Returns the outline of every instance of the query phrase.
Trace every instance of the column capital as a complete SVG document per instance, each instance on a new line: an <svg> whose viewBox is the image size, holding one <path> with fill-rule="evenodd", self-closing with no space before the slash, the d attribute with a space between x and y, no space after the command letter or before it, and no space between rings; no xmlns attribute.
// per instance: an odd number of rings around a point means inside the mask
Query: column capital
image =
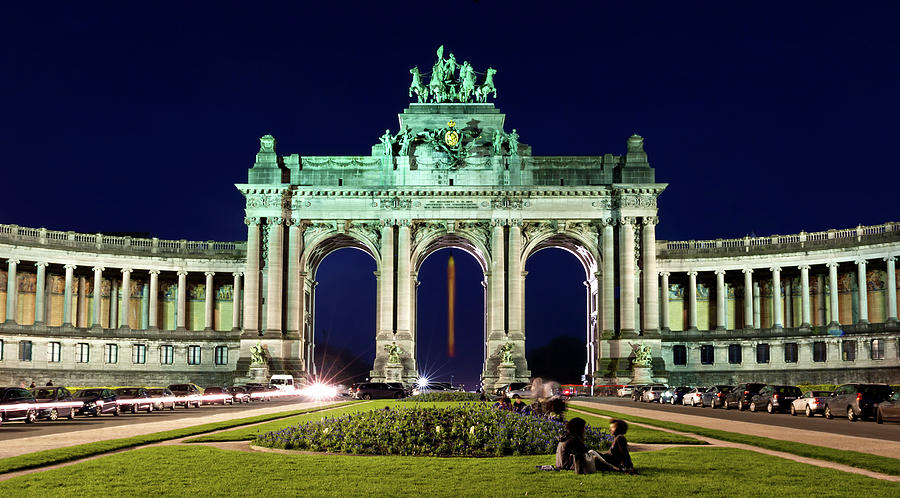
<svg viewBox="0 0 900 498"><path fill-rule="evenodd" d="M252 225L256 226L260 224L260 220L261 221L259 217L245 217L244 221L245 225Z"/></svg>
<svg viewBox="0 0 900 498"><path fill-rule="evenodd" d="M280 226L284 224L285 220L284 218L280 217L270 217L268 218L267 219L267 225L272 226Z"/></svg>
<svg viewBox="0 0 900 498"><path fill-rule="evenodd" d="M496 218L491 220L491 226L495 228L504 226L507 224L507 220Z"/></svg>
<svg viewBox="0 0 900 498"><path fill-rule="evenodd" d="M148 271L149 274L154 275L158 275L160 274L160 270L156 269L152 269Z"/></svg>
<svg viewBox="0 0 900 498"><path fill-rule="evenodd" d="M72 270L77 269L77 265L71 264L65 264L64 267L66 270L70 269Z"/></svg>
<svg viewBox="0 0 900 498"><path fill-rule="evenodd" d="M208 271L204 272L204 274L205 276L210 277L215 276L215 272L213 271Z"/></svg>
<svg viewBox="0 0 900 498"><path fill-rule="evenodd" d="M612 227L616 225L617 223L617 219L613 218L602 218L597 221L599 222L601 226L606 227Z"/></svg>
<svg viewBox="0 0 900 498"><path fill-rule="evenodd" d="M189 272L186 270L180 270L176 272L179 277L184 276L186 277L187 276Z"/></svg>
<svg viewBox="0 0 900 498"><path fill-rule="evenodd" d="M669 277L671 274L671 272L667 271L662 271L657 273L661 276Z"/></svg>
<svg viewBox="0 0 900 498"><path fill-rule="evenodd" d="M781 272L782 268L778 266L772 266L774 267L770 267L769 270L774 273L779 272Z"/></svg>
<svg viewBox="0 0 900 498"><path fill-rule="evenodd" d="M234 277L238 277L243 276L243 272L237 271L239 272L232 272L232 274Z"/></svg>
<svg viewBox="0 0 900 498"><path fill-rule="evenodd" d="M49 264L48 262L43 261L39 261L34 264L38 267L42 267L46 268Z"/></svg>
<svg viewBox="0 0 900 498"><path fill-rule="evenodd" d="M18 259L12 258L10 258L6 261L10 264L19 264L21 261Z"/></svg>
<svg viewBox="0 0 900 498"><path fill-rule="evenodd" d="M743 270L742 268L742 273L747 274L752 274L754 270L751 268L744 268Z"/></svg>
<svg viewBox="0 0 900 498"><path fill-rule="evenodd" d="M120 270L122 274L128 273L130 274L133 270L134 269L128 268L123 268Z"/></svg>
<svg viewBox="0 0 900 498"><path fill-rule="evenodd" d="M634 225L636 221L634 217L627 216L623 216L618 219L618 223L623 226L626 225Z"/></svg>
<svg viewBox="0 0 900 498"><path fill-rule="evenodd" d="M695 270L690 270L685 273L689 276L694 276L695 278L698 274L699 273Z"/></svg>
<svg viewBox="0 0 900 498"><path fill-rule="evenodd" d="M825 264L826 267L832 268L836 268L838 267L840 263L838 262L833 262L833 261Z"/></svg>
<svg viewBox="0 0 900 498"><path fill-rule="evenodd" d="M724 275L726 274L726 270L722 269L717 269L713 272L717 275Z"/></svg>
<svg viewBox="0 0 900 498"><path fill-rule="evenodd" d="M655 225L659 223L659 217L657 216L644 216L642 220L642 224L645 225Z"/></svg>
<svg viewBox="0 0 900 498"><path fill-rule="evenodd" d="M104 267L96 266L92 268L92 271L97 272L102 272L106 269Z"/></svg>
<svg viewBox="0 0 900 498"><path fill-rule="evenodd" d="M853 262L858 265L863 265L867 264L867 259L858 259Z"/></svg>
<svg viewBox="0 0 900 498"><path fill-rule="evenodd" d="M508 221L508 225L511 229L515 228L520 230L523 223L521 219L509 219Z"/></svg>
<svg viewBox="0 0 900 498"><path fill-rule="evenodd" d="M896 261L897 257L895 256L885 256L883 259L883 261L888 262L892 262Z"/></svg>
<svg viewBox="0 0 900 498"><path fill-rule="evenodd" d="M803 264L798 266L798 269L803 270L808 270L810 269L810 265Z"/></svg>

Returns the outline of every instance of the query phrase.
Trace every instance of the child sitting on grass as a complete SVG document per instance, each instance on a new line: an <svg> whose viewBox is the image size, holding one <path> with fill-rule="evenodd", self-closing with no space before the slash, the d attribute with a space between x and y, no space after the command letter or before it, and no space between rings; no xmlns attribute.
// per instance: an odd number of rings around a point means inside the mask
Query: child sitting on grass
<svg viewBox="0 0 900 498"><path fill-rule="evenodd" d="M610 433L615 436L610 452L601 455L593 450L589 450L584 443L584 436L586 421L579 417L574 417L566 423L566 430L561 437L557 449L555 470L574 470L576 474L588 474L600 471L614 471L635 474L631 460L626 440L624 436L628 427L626 422L615 419L610 422Z"/></svg>

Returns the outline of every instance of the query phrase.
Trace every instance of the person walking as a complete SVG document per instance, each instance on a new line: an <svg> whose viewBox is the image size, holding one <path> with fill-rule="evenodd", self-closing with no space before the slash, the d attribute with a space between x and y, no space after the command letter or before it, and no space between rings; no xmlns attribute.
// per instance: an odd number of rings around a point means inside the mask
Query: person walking
<svg viewBox="0 0 900 498"><path fill-rule="evenodd" d="M53 386L53 384L52 380L48 380L48 383L47 381L46 386Z"/></svg>

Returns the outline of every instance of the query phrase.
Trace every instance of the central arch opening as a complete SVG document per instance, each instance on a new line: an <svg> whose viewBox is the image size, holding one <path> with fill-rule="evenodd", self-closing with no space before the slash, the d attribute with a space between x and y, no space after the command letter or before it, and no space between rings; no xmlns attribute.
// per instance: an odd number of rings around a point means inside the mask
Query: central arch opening
<svg viewBox="0 0 900 498"><path fill-rule="evenodd" d="M314 279L316 283L313 293L314 313L312 317L314 329L314 350L315 377L326 381L347 384L367 379L375 356L374 334L376 314L376 263L372 256L363 250L353 247L345 247L332 250L321 261L316 268Z"/></svg>
<svg viewBox="0 0 900 498"><path fill-rule="evenodd" d="M416 298L416 357L419 374L433 381L452 382L454 386L462 385L466 390L474 390L479 386L484 365L484 309L485 301L484 276L480 263L464 249L442 248L431 252L421 264L417 277L419 283ZM452 279L456 285L448 285Z"/></svg>

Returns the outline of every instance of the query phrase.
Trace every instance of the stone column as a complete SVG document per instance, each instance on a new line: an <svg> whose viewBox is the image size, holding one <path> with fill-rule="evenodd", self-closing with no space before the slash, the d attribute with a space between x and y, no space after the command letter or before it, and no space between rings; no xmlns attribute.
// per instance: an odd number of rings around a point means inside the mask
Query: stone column
<svg viewBox="0 0 900 498"><path fill-rule="evenodd" d="M93 297L92 301L93 307L92 320L91 327L101 327L101 301L102 273L105 269L102 267L93 267L92 269L94 273L93 286Z"/></svg>
<svg viewBox="0 0 900 498"><path fill-rule="evenodd" d="M825 304L824 289L825 291L824 276L821 272L816 275L816 288L818 297L816 301L816 317L814 321L815 324L820 326L826 324L825 317Z"/></svg>
<svg viewBox="0 0 900 498"><path fill-rule="evenodd" d="M112 276L110 279L111 284L110 288L109 307L109 315L108 328L113 329L118 327L117 323L118 319L118 283Z"/></svg>
<svg viewBox="0 0 900 498"><path fill-rule="evenodd" d="M46 294L45 296L46 273L47 262L37 262L36 265L37 270L36 275L36 287L34 315L34 323L36 324L43 323L45 314L44 311Z"/></svg>
<svg viewBox="0 0 900 498"><path fill-rule="evenodd" d="M300 270L299 266L302 252L303 240L303 231L296 221L288 219L289 226L288 233L288 252L287 275L287 301L284 307L286 315L286 330L291 333L299 332L301 328L301 285Z"/></svg>
<svg viewBox="0 0 900 498"><path fill-rule="evenodd" d="M793 293L793 289L792 284L793 279L789 278L785 284L785 305L784 309L785 317L785 325L788 327L793 327L794 325Z"/></svg>
<svg viewBox="0 0 900 498"><path fill-rule="evenodd" d="M635 250L634 243L634 219L630 217L622 217L620 221L620 254L619 258L620 264L620 329L623 334L632 334L635 330L635 314L634 255Z"/></svg>
<svg viewBox="0 0 900 498"><path fill-rule="evenodd" d="M661 322L662 330L666 331L670 331L669 312L669 280L670 272L660 272L661 280L661 287L659 290L660 294L661 314Z"/></svg>
<svg viewBox="0 0 900 498"><path fill-rule="evenodd" d="M716 293L716 330L727 330L726 311L726 294L725 281L724 279L726 271L722 269L715 270L717 284Z"/></svg>
<svg viewBox="0 0 900 498"><path fill-rule="evenodd" d="M158 287L158 276L161 271L153 269L149 271L150 278L149 289L148 325L148 329L153 330L158 329L158 298L159 294Z"/></svg>
<svg viewBox="0 0 900 498"><path fill-rule="evenodd" d="M839 326L839 307L838 284L838 275L837 273L838 263L834 262L831 262L826 265L829 270L829 286L830 308L830 321L829 326L834 327Z"/></svg>
<svg viewBox="0 0 900 498"><path fill-rule="evenodd" d="M16 271L19 260L13 259L8 259L7 289L6 312L6 323L15 323L17 316L17 295L18 289Z"/></svg>
<svg viewBox="0 0 900 498"><path fill-rule="evenodd" d="M615 329L615 277L614 254L614 230L612 220L608 219L603 223L602 242L602 325L603 332L612 333Z"/></svg>
<svg viewBox="0 0 900 498"><path fill-rule="evenodd" d="M491 331L505 333L506 331L505 318L505 288L505 241L503 225L499 220L495 220L495 224L493 228L491 251L492 262L491 275L489 282L491 293Z"/></svg>
<svg viewBox="0 0 900 498"><path fill-rule="evenodd" d="M188 272L184 270L181 270L177 272L178 280L177 287L176 330L186 330L186 304L187 284L186 279Z"/></svg>
<svg viewBox="0 0 900 498"><path fill-rule="evenodd" d="M411 251L410 229L408 220L401 220L398 230L397 245L397 258L396 262L397 268L397 290L396 294L397 298L397 322L396 327L397 333L411 334L412 304L411 294L410 265Z"/></svg>
<svg viewBox="0 0 900 498"><path fill-rule="evenodd" d="M643 298L642 307L644 327L644 332L656 333L659 329L658 282L656 267L656 249L655 226L658 221L657 217L643 217L642 245L644 286L642 294Z"/></svg>
<svg viewBox="0 0 900 498"><path fill-rule="evenodd" d="M782 300L781 277L781 267L772 267L770 270L772 271L773 287L773 327L777 329L783 328L784 319L783 321Z"/></svg>
<svg viewBox="0 0 900 498"><path fill-rule="evenodd" d="M754 329L761 329L761 292L759 282L755 281L753 285L753 293L754 299L753 303L754 317Z"/></svg>
<svg viewBox="0 0 900 498"><path fill-rule="evenodd" d="M393 227L391 222L387 222L381 229L382 234L381 241L381 266L378 270L378 291L380 292L379 315L378 326L381 334L389 334L385 337L389 337L395 330L393 318L394 302L394 244ZM376 351L376 355L380 352Z"/></svg>
<svg viewBox="0 0 900 498"><path fill-rule="evenodd" d="M122 327L127 329L130 328L130 290L131 288L130 277L132 269L128 268L124 268L121 270L122 274L122 298L121 311L122 319L121 317Z"/></svg>
<svg viewBox="0 0 900 498"><path fill-rule="evenodd" d="M896 257L892 256L884 258L886 264L887 288L886 286L887 299L886 322L892 323L898 320L896 276L896 270L895 265Z"/></svg>
<svg viewBox="0 0 900 498"><path fill-rule="evenodd" d="M697 271L688 271L689 281L688 298L689 308L688 312L689 318L689 330L693 331L697 331L697 304L696 295L697 291L696 284Z"/></svg>
<svg viewBox="0 0 900 498"><path fill-rule="evenodd" d="M809 290L809 265L800 265L799 268L801 272L801 327L805 328L809 328L811 323L811 314Z"/></svg>
<svg viewBox="0 0 900 498"><path fill-rule="evenodd" d="M214 289L214 278L215 272L209 271L205 273L205 311L204 330L210 331L214 329L214 315L215 305L214 298L215 294Z"/></svg>
<svg viewBox="0 0 900 498"><path fill-rule="evenodd" d="M86 286L87 277L81 276L78 279L77 307L76 326L83 327L88 327L87 305Z"/></svg>
<svg viewBox="0 0 900 498"><path fill-rule="evenodd" d="M519 220L511 220L509 228L508 271L507 277L508 281L508 326L509 332L519 334L523 333L523 325L522 327L524 306L522 300L523 296L521 250L522 245L521 228L518 224Z"/></svg>
<svg viewBox="0 0 900 498"><path fill-rule="evenodd" d="M863 259L855 261L858 267L858 292L859 314L859 323L865 324L869 323L868 314L867 295L866 260Z"/></svg>
<svg viewBox="0 0 900 498"><path fill-rule="evenodd" d="M240 320L241 316L240 298L241 292L241 272L233 272L233 283L232 306L232 330L236 330L241 328Z"/></svg>
<svg viewBox="0 0 900 498"><path fill-rule="evenodd" d="M142 283L141 295L141 302L140 317L138 326L140 330L145 330L149 329L149 314L150 316L149 307L150 299L149 282Z"/></svg>
<svg viewBox="0 0 900 498"><path fill-rule="evenodd" d="M72 292L72 288L74 277L74 270L78 266L70 264L64 265L65 271L65 283L63 309L63 324L75 326L75 319L72 308L72 303L73 297Z"/></svg>
<svg viewBox="0 0 900 498"><path fill-rule="evenodd" d="M282 300L283 264L283 218L269 218L268 223L269 234L268 241L267 279L266 300L266 329L270 332L282 333Z"/></svg>
<svg viewBox="0 0 900 498"><path fill-rule="evenodd" d="M246 265L244 273L244 284L245 290L243 304L244 308L243 319L243 328L245 332L259 332L259 294L260 272L260 237L259 218L246 218L245 223L248 227L247 256Z"/></svg>
<svg viewBox="0 0 900 498"><path fill-rule="evenodd" d="M744 328L753 328L753 282L752 277L753 269L743 269L744 277Z"/></svg>

